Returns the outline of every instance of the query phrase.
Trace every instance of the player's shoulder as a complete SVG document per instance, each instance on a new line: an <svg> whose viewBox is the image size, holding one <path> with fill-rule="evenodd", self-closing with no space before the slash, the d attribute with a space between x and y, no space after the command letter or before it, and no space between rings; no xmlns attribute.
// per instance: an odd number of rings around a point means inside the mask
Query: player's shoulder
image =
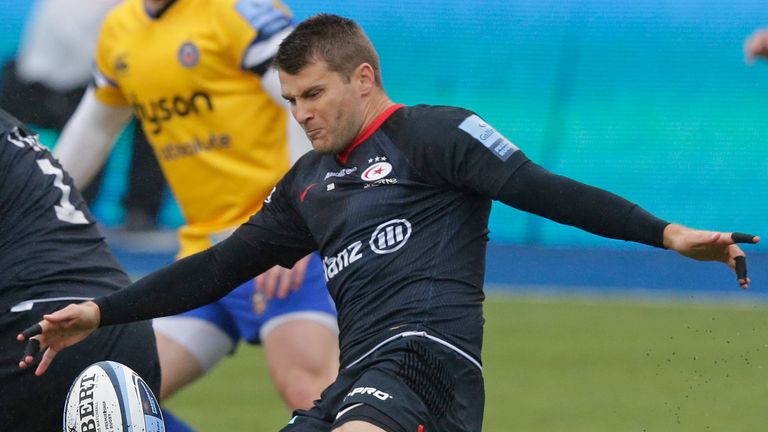
<svg viewBox="0 0 768 432"><path fill-rule="evenodd" d="M430 105L416 105L404 107L397 112L392 116L396 118L396 122L403 126L410 127L421 128L426 124L434 126L437 125L448 126L452 124L458 125L465 119L475 113L464 108L452 106Z"/></svg>
<svg viewBox="0 0 768 432"><path fill-rule="evenodd" d="M100 39L110 37L134 30L146 19L148 13L144 5L143 0L125 0L114 7L109 11L103 20L101 28Z"/></svg>
<svg viewBox="0 0 768 432"><path fill-rule="evenodd" d="M465 119L475 114L471 111L461 107L432 105L417 105L403 107L393 114L391 121L387 126L391 133L403 138L417 138L426 139L433 137L437 138L454 132Z"/></svg>

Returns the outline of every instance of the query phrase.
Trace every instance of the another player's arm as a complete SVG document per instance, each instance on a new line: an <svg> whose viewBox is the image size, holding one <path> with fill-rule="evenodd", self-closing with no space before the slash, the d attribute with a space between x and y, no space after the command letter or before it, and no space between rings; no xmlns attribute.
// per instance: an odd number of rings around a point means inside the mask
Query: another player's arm
<svg viewBox="0 0 768 432"><path fill-rule="evenodd" d="M110 106L101 102L96 98L93 88L88 88L77 109L66 125L54 148L53 154L72 177L76 186L82 189L91 181L103 165L111 151L112 147L117 136L130 120L132 115L132 108L124 106Z"/></svg>
<svg viewBox="0 0 768 432"><path fill-rule="evenodd" d="M747 63L751 64L758 58L768 59L768 28L764 28L756 31L745 41L744 50L747 61Z"/></svg>

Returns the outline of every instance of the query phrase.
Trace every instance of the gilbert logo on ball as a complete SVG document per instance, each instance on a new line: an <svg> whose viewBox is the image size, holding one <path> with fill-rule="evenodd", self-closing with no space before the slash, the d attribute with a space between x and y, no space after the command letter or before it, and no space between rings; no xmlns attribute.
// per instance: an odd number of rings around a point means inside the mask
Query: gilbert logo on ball
<svg viewBox="0 0 768 432"><path fill-rule="evenodd" d="M65 405L63 422L64 432L166 432L159 403L144 380L125 365L111 361L102 361L89 366L76 378L69 391Z"/></svg>

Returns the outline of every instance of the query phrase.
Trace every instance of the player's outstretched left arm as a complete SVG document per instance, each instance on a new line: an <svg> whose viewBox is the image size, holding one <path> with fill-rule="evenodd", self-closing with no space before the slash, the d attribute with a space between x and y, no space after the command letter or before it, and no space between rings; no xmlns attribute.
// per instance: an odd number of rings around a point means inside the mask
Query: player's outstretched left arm
<svg viewBox="0 0 768 432"><path fill-rule="evenodd" d="M43 320L36 324L26 329L17 335L17 340L21 342L27 341L24 355L19 364L19 368L25 368L33 364L37 352L43 352L42 358L35 372L37 376L44 374L57 354L63 349L81 341L98 328L100 321L100 311L96 303L90 301L80 304L72 304L51 314L44 315Z"/></svg>
<svg viewBox="0 0 768 432"><path fill-rule="evenodd" d="M736 243L757 244L761 238L749 234L718 232L691 229L678 224L668 224L664 230L663 237L663 243L665 247L693 259L703 261L716 261L723 262L735 271L738 282L743 290L748 288L750 280L747 276L746 255Z"/></svg>
<svg viewBox="0 0 768 432"><path fill-rule="evenodd" d="M635 204L613 193L554 174L530 161L525 161L497 192L496 199L521 210L536 214L558 222L576 227L600 236L667 248L694 259L706 261L720 261L734 269L741 288L747 288L750 282L746 274L746 260L744 252L735 244L740 243L759 243L759 237L745 234L696 230L676 224L671 224L654 216Z"/></svg>

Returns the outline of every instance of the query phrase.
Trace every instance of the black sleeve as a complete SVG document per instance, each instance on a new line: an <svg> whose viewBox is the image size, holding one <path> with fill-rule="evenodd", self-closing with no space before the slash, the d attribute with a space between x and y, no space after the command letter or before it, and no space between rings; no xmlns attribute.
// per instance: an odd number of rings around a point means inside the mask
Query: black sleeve
<svg viewBox="0 0 768 432"><path fill-rule="evenodd" d="M101 313L101 326L142 320L181 313L216 301L243 283L253 278L277 264L291 268L295 262L315 249L315 244L306 227L290 201L290 172L266 200L263 208L225 240L209 249L185 258L140 280L127 288L94 300L99 305Z"/></svg>
<svg viewBox="0 0 768 432"><path fill-rule="evenodd" d="M553 174L531 161L526 161L505 183L494 198L510 206L605 237L637 242L657 247L663 247L663 232L668 223L652 215L637 205L607 191L584 184L565 177Z"/></svg>
<svg viewBox="0 0 768 432"><path fill-rule="evenodd" d="M100 297L94 300L101 310L101 326L137 321L176 314L197 308L215 301L222 297L238 286L273 266L277 260L273 258L278 255L268 243L246 242L237 235L233 235L222 242L207 250L182 259L141 279L132 285L107 296Z"/></svg>

